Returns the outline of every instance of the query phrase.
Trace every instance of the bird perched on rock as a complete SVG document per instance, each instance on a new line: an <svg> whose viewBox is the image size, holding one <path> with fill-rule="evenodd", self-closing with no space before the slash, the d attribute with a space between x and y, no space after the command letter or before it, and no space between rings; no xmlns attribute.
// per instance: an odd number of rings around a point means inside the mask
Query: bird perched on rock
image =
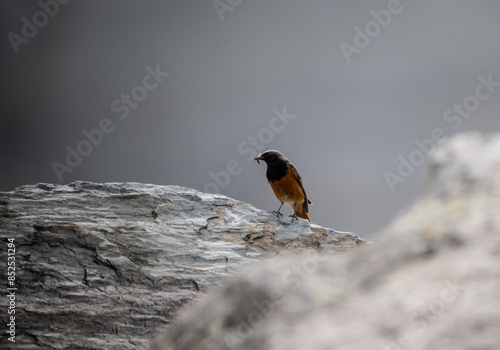
<svg viewBox="0 0 500 350"><path fill-rule="evenodd" d="M281 216L280 210L283 204L286 203L293 207L294 213L292 216L292 221L298 217L311 221L308 214L308 204L313 204L307 197L302 181L301 177L296 167L281 153L275 150L269 150L259 154L255 159L259 165L261 160L267 163L267 168L266 177L275 195L281 203L280 207L276 213Z"/></svg>

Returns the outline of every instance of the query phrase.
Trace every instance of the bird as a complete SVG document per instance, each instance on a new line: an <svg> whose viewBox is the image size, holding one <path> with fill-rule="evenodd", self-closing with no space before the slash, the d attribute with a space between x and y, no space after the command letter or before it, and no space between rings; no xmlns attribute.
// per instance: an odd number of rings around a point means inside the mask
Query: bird
<svg viewBox="0 0 500 350"><path fill-rule="evenodd" d="M312 201L308 198L302 182L302 179L296 167L280 152L276 150L268 150L257 155L254 159L259 164L262 159L267 165L266 177L274 193L281 204L276 213L281 216L280 210L284 203L288 204L293 208L294 212L292 216L292 222L299 217L311 221L308 212L308 204L312 204Z"/></svg>

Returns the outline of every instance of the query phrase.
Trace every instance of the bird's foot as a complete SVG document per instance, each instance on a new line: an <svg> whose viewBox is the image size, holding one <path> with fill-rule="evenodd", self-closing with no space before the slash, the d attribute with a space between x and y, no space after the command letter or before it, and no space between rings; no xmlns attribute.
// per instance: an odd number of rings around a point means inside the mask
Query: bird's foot
<svg viewBox="0 0 500 350"><path fill-rule="evenodd" d="M294 214L288 216L293 218L292 219L291 223L293 223L294 220L298 220L298 217Z"/></svg>
<svg viewBox="0 0 500 350"><path fill-rule="evenodd" d="M283 215L279 210L277 211L273 211L271 212L275 214L279 217L282 217Z"/></svg>

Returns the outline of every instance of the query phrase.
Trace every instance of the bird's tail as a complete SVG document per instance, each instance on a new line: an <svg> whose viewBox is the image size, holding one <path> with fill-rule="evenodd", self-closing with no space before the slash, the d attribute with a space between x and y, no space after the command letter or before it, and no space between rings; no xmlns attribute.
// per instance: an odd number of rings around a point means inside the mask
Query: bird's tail
<svg viewBox="0 0 500 350"><path fill-rule="evenodd" d="M304 202L304 203L297 205L294 206L294 210L295 216L311 221L311 220L308 214L308 209L307 202Z"/></svg>

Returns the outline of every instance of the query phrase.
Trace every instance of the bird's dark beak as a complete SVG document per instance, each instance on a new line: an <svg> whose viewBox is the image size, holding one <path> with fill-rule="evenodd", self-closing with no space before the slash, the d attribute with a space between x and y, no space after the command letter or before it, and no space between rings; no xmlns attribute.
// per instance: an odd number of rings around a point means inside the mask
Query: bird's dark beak
<svg viewBox="0 0 500 350"><path fill-rule="evenodd" d="M261 153L259 153L257 157L253 159L256 160L258 164L260 164L260 160L264 159L261 157Z"/></svg>

